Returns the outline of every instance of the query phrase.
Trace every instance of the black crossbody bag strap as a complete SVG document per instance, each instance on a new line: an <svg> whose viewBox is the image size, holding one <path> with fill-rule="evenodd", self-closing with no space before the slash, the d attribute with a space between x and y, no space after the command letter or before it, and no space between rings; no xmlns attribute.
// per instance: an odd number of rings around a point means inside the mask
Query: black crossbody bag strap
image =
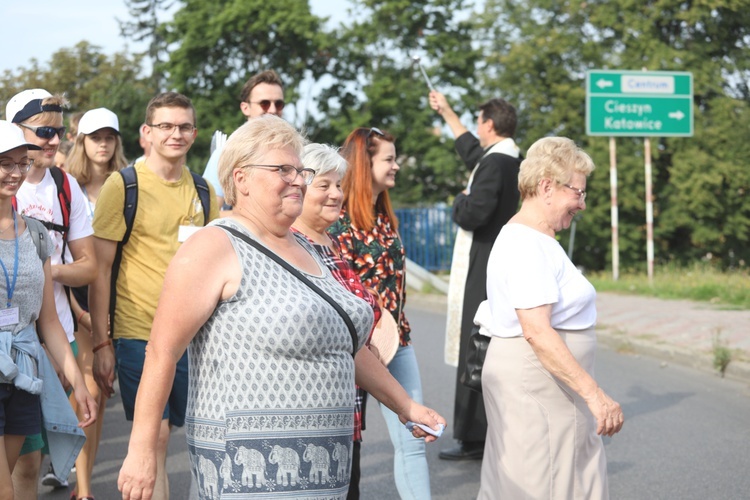
<svg viewBox="0 0 750 500"><path fill-rule="evenodd" d="M340 315L348 327L353 346L352 356L355 357L358 347L358 339L355 327L349 315L328 295L295 268L258 242L249 237L245 234L233 228L219 224L217 226L225 230L244 241L275 261L308 286L330 304Z"/></svg>

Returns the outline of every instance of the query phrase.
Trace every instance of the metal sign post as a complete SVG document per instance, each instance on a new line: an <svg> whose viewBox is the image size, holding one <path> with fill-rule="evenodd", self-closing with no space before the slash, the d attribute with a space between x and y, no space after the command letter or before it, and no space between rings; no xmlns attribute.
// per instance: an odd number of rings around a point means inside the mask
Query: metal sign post
<svg viewBox="0 0 750 500"><path fill-rule="evenodd" d="M646 215L647 249L647 269L649 284L653 282L654 259L653 226L653 209L652 178L651 149L650 138L646 137L644 141L645 175L645 193Z"/></svg>
<svg viewBox="0 0 750 500"><path fill-rule="evenodd" d="M618 213L617 190L617 175L616 152L616 142L614 137L610 137L609 141L610 153L610 179L611 201L612 246L612 266L613 280L616 281L619 279L619 246L618 225L619 217Z"/></svg>

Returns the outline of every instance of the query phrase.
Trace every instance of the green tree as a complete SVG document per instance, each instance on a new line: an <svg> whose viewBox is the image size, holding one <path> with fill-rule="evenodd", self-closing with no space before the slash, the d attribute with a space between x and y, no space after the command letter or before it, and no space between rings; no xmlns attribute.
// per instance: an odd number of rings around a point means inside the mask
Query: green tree
<svg viewBox="0 0 750 500"><path fill-rule="evenodd" d="M243 122L238 106L238 98L242 85L253 74L265 69L276 69L285 83L285 99L293 103L298 95L297 86L307 76L316 79L325 72L330 45L323 27L323 19L311 14L307 0L280 0L271 4L262 0L222 0L211 2L199 0L184 0L170 22L161 24L158 32L163 33L170 48L169 57L161 67L169 86L191 98L196 108L200 133L191 153L191 165L198 170L202 169L207 158L211 133L215 128L231 132Z"/></svg>
<svg viewBox="0 0 750 500"><path fill-rule="evenodd" d="M585 136L585 71L591 69L634 69L691 71L694 75L696 136L692 138L661 138L652 140L654 182L656 259L684 262L709 253L725 266L731 259L748 261L747 239L750 228L750 201L747 196L748 180L742 154L748 148L740 134L748 119L750 61L746 56L750 39L750 13L736 1L710 0L703 2L668 0L585 2L537 0L488 0L477 27L477 43L485 48L485 85L505 89L520 111L522 145L527 147L535 140L546 135L564 135L572 138L591 154L598 166L589 181L588 211L577 227L575 260L589 268L602 269L608 265L611 252L610 241L608 139ZM625 266L644 268L645 254L644 161L642 139L617 139L618 158L621 260Z"/></svg>
<svg viewBox="0 0 750 500"><path fill-rule="evenodd" d="M170 10L177 0L124 0L131 18L127 20L118 20L122 37L138 42L148 42L148 48L140 55L147 56L153 69L151 73L151 86L156 89L163 89L166 83L160 69L162 64L167 57L167 44L163 27L159 18L160 12Z"/></svg>
<svg viewBox="0 0 750 500"><path fill-rule="evenodd" d="M384 128L397 137L397 151L401 156L399 179L393 194L396 203L403 206L445 201L463 187L465 176L450 142L435 129L440 123L439 118L429 107L427 100L428 88L413 60L414 55L420 57L435 85L445 92L456 86L474 102L478 96L474 66L480 55L471 45L470 22L459 18L469 4L462 0L422 0L418 1L390 0L383 1L361 0L352 3L357 15L353 22L336 33L337 42L330 69L332 83L322 91L318 105L325 117L322 123L309 125L321 140L340 144L353 129L360 126Z"/></svg>
<svg viewBox="0 0 750 500"><path fill-rule="evenodd" d="M3 110L8 98L25 89L32 88L43 88L52 93L64 93L70 102L67 112L85 111L99 107L105 107L115 112L118 116L126 154L132 158L141 154L138 143L139 127L144 118L146 104L155 91L142 76L141 58L119 53L109 56L102 53L101 48L82 40L72 48L63 48L54 53L46 65L40 66L36 60L32 60L29 69L20 68L16 71L6 71L0 79L0 93L5 99L1 103Z"/></svg>

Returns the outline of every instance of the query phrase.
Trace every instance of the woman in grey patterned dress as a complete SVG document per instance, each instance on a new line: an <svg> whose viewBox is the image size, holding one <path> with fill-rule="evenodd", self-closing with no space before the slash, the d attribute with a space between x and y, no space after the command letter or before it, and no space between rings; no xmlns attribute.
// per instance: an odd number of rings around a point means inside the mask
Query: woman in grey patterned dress
<svg viewBox="0 0 750 500"><path fill-rule="evenodd" d="M304 140L285 120L269 116L249 120L230 137L220 159L219 172L227 203L236 207L231 217L216 221L187 240L169 265L154 323L137 400L129 451L117 481L124 498L150 499L157 465L155 453L159 423L177 361L189 344L190 372L187 431L191 463L201 498L281 497L343 499L347 496L353 426L354 368L370 350L362 349L354 360L354 342L341 315L324 299L278 263L228 231L231 227L284 259L331 297L350 316L358 335L357 345L363 346L372 324L371 306L339 285L303 236L295 236L289 228L302 210L304 194L315 173L302 167L300 157ZM404 391L389 395L382 381L364 371L357 373L357 382L396 411L404 422L409 420L435 427L446 422L433 411L410 400ZM417 426L413 435L434 440Z"/></svg>

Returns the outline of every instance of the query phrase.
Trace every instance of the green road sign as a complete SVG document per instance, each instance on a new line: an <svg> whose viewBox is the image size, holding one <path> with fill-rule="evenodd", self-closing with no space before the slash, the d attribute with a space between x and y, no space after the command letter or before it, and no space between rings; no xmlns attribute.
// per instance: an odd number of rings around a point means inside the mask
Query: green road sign
<svg viewBox="0 0 750 500"><path fill-rule="evenodd" d="M631 136L646 137L669 136L693 136L693 95L692 72L664 72L592 70L587 72L586 85L586 134L596 136Z"/></svg>

